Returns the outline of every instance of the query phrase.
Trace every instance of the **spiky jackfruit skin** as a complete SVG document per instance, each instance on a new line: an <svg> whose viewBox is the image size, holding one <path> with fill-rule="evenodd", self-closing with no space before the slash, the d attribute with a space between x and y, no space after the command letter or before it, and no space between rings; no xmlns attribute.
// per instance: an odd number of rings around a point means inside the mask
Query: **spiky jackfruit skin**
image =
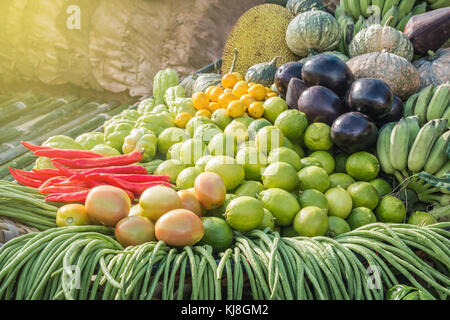
<svg viewBox="0 0 450 320"><path fill-rule="evenodd" d="M233 27L226 42L222 58L222 74L228 73L232 65L234 54L234 49L238 48L238 55L234 71L238 72L245 75L249 67L259 63L270 61L276 56L280 56L276 65L281 65L287 62L296 61L300 59L290 51L285 40L285 35L288 24L294 18L293 14L283 7L275 4L263 4L252 8L244 13Z"/></svg>

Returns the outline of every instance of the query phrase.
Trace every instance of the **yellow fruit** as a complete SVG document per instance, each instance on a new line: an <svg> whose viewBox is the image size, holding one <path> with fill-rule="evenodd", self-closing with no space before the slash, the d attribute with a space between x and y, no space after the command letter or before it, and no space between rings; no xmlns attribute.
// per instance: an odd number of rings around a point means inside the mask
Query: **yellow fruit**
<svg viewBox="0 0 450 320"><path fill-rule="evenodd" d="M220 108L227 108L231 101L238 100L238 98L230 92L225 92L219 96L218 101Z"/></svg>
<svg viewBox="0 0 450 320"><path fill-rule="evenodd" d="M254 102L249 106L248 111L249 115L254 118L257 119L262 117L264 113L264 110L263 103L258 101L256 102Z"/></svg>
<svg viewBox="0 0 450 320"><path fill-rule="evenodd" d="M248 88L248 83L244 81L238 81L233 88L232 92L235 96L239 98L247 93L249 86Z"/></svg>
<svg viewBox="0 0 450 320"><path fill-rule="evenodd" d="M267 94L272 90L268 87L265 87L266 93Z"/></svg>
<svg viewBox="0 0 450 320"><path fill-rule="evenodd" d="M220 87L215 87L210 91L209 96L210 101L214 102L218 102L218 99L220 95L224 93L224 90Z"/></svg>
<svg viewBox="0 0 450 320"><path fill-rule="evenodd" d="M210 102L209 107L210 108L208 108L211 113L212 113L218 109L220 109L220 107L218 103L216 102Z"/></svg>
<svg viewBox="0 0 450 320"><path fill-rule="evenodd" d="M210 99L210 94L213 89L218 87L216 86L210 86L206 89L205 93Z"/></svg>
<svg viewBox="0 0 450 320"><path fill-rule="evenodd" d="M276 92L270 92L267 94L268 98L269 98L278 96Z"/></svg>
<svg viewBox="0 0 450 320"><path fill-rule="evenodd" d="M247 107L249 107L251 103L255 102L255 99L251 96L248 94L246 94L240 97L240 101L244 103Z"/></svg>
<svg viewBox="0 0 450 320"><path fill-rule="evenodd" d="M194 93L192 97L193 101L193 105L195 109L200 110L204 109L208 109L210 101L209 100L208 96L203 92L196 92L198 93Z"/></svg>
<svg viewBox="0 0 450 320"><path fill-rule="evenodd" d="M264 100L264 99L266 95L266 91L264 86L260 84L255 84L248 89L248 94L250 94L255 100L260 101Z"/></svg>
<svg viewBox="0 0 450 320"><path fill-rule="evenodd" d="M246 105L240 101L236 100L230 103L227 108L227 115L232 117L235 118L242 116L245 113L246 109Z"/></svg>
<svg viewBox="0 0 450 320"><path fill-rule="evenodd" d="M223 90L225 91L224 92L228 93L232 93L232 89L228 88Z"/></svg>
<svg viewBox="0 0 450 320"><path fill-rule="evenodd" d="M196 116L204 116L208 118L212 117L211 116L211 112L210 111L205 109L200 109L202 110L197 111L195 115Z"/></svg>
<svg viewBox="0 0 450 320"><path fill-rule="evenodd" d="M175 118L174 122L177 127L181 128L185 128L185 127L187 123L192 117L192 115L186 112L180 112Z"/></svg>
<svg viewBox="0 0 450 320"><path fill-rule="evenodd" d="M226 73L222 78L222 86L227 89L229 88L229 89L233 88L236 83L240 80L236 74L232 73Z"/></svg>
<svg viewBox="0 0 450 320"><path fill-rule="evenodd" d="M238 72L231 72L231 74L235 75L238 80L239 81L243 81L244 79L244 77Z"/></svg>

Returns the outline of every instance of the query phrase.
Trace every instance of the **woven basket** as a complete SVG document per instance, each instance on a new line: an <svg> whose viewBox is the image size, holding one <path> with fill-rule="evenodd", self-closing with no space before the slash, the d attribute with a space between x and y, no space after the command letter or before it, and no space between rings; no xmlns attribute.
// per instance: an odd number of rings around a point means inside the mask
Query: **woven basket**
<svg viewBox="0 0 450 320"><path fill-rule="evenodd" d="M39 230L35 228L29 227L22 224L9 219L3 218L5 217L0 217L0 247L8 241L16 237L26 234L30 233L39 232Z"/></svg>

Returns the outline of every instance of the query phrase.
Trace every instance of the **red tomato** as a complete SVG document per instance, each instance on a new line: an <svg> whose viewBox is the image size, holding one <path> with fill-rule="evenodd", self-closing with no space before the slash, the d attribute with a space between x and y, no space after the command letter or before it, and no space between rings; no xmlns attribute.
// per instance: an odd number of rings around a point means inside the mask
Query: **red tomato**
<svg viewBox="0 0 450 320"><path fill-rule="evenodd" d="M210 210L215 209L219 207L225 202L226 194L226 188L225 184L223 180L218 174L211 172L203 172L195 179L194 186L195 193L200 203L205 209Z"/></svg>
<svg viewBox="0 0 450 320"><path fill-rule="evenodd" d="M118 242L124 247L132 246L136 246L144 243L156 240L155 235L155 228L153 222L147 218L139 216L128 216L119 221L116 225L115 230L115 236Z"/></svg>
<svg viewBox="0 0 450 320"><path fill-rule="evenodd" d="M202 211L201 206L198 200L197 199L195 192L188 190L180 190L178 192L183 208L189 210L193 212L197 215L200 216L202 215Z"/></svg>
<svg viewBox="0 0 450 320"><path fill-rule="evenodd" d="M155 234L157 239L165 242L166 244L179 247L184 246L189 246L193 245L202 239L204 232L203 224L199 216L191 211L184 209L176 209L165 214L155 223Z"/></svg>

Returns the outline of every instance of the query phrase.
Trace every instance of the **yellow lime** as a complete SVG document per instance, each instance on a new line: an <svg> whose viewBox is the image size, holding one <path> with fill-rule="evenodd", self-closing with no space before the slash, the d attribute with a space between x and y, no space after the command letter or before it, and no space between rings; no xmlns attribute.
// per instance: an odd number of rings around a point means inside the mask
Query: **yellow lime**
<svg viewBox="0 0 450 320"><path fill-rule="evenodd" d="M286 103L282 98L278 97L272 97L265 101L263 105L264 109L264 118L265 118L271 122L274 123L280 114L288 109L288 107Z"/></svg>
<svg viewBox="0 0 450 320"><path fill-rule="evenodd" d="M229 116L228 117L226 109L218 109L212 113L211 118L212 122L222 129L223 130L231 123L233 119Z"/></svg>
<svg viewBox="0 0 450 320"><path fill-rule="evenodd" d="M162 131L158 138L157 137L158 151L162 154L166 154L171 146L175 144L176 143L183 142L189 139L189 135L183 129L175 127L171 127Z"/></svg>
<svg viewBox="0 0 450 320"><path fill-rule="evenodd" d="M353 203L353 207L366 207L373 210L377 207L379 200L379 196L377 191L370 183L362 181L358 181L350 185L347 190L352 198Z"/></svg>
<svg viewBox="0 0 450 320"><path fill-rule="evenodd" d="M307 148L312 151L319 151L323 150L325 151L330 149L333 145L331 137L331 127L324 123L316 122L308 126L304 134L304 142Z"/></svg>
<svg viewBox="0 0 450 320"><path fill-rule="evenodd" d="M298 186L298 181L297 172L294 167L287 163L283 162L274 162L268 166L263 170L262 177L262 181L265 188L279 188L283 189L287 191L292 191Z"/></svg>
<svg viewBox="0 0 450 320"><path fill-rule="evenodd" d="M317 151L312 153L308 156L314 158L320 161L322 165L322 168L328 173L326 174L331 174L334 170L335 166L335 162L333 157L329 152L325 151Z"/></svg>
<svg viewBox="0 0 450 320"><path fill-rule="evenodd" d="M230 202L227 207L225 214L226 220L231 227L239 231L249 231L255 229L262 223L264 216L264 209L263 205L261 201L251 197L246 196L242 196L235 199Z"/></svg>
<svg viewBox="0 0 450 320"><path fill-rule="evenodd" d="M263 191L264 187L263 186L260 182L256 181L244 181L234 192L234 194L238 196L249 196L254 198L258 198L257 197L261 191Z"/></svg>
<svg viewBox="0 0 450 320"><path fill-rule="evenodd" d="M370 181L376 178L378 174L380 169L380 165L378 160L376 156L364 151L351 154L348 158L346 162L346 170L348 174L357 180L364 181Z"/></svg>
<svg viewBox="0 0 450 320"><path fill-rule="evenodd" d="M286 137L290 139L299 139L303 134L305 130L308 125L308 122L305 114L299 111L294 109L290 109L282 112L276 119L274 125L281 130Z"/></svg>
<svg viewBox="0 0 450 320"><path fill-rule="evenodd" d="M190 167L183 169L178 175L176 180L176 184L178 188L184 189L188 189L194 187L194 183L195 179L202 171L199 169L195 167Z"/></svg>
<svg viewBox="0 0 450 320"><path fill-rule="evenodd" d="M206 146L201 139L189 139L183 143L180 149L180 161L186 165L194 165L198 159L199 159L206 154L207 147Z"/></svg>
<svg viewBox="0 0 450 320"><path fill-rule="evenodd" d="M291 149L290 149L286 147L279 147L281 148L274 149L269 153L268 160L269 164L277 162L284 162L289 164L294 167L296 171L300 170L302 168L301 159L297 153Z"/></svg>
<svg viewBox="0 0 450 320"><path fill-rule="evenodd" d="M278 226L286 226L291 225L293 220L295 216L300 210L300 206L295 197L290 193L282 189L278 188L273 188L265 190L260 193L260 199L263 203L264 207L272 213L275 218L275 224Z"/></svg>
<svg viewBox="0 0 450 320"><path fill-rule="evenodd" d="M329 176L330 186L330 188L339 186L345 189L346 189L352 184L356 182L352 177L347 174L343 173L334 173Z"/></svg>
<svg viewBox="0 0 450 320"><path fill-rule="evenodd" d="M265 208L264 209L264 215L263 219L261 223L257 228L258 229L263 230L267 228L269 228L272 230L274 230L275 226L275 219L270 211Z"/></svg>
<svg viewBox="0 0 450 320"><path fill-rule="evenodd" d="M258 150L266 154L267 154L273 149L279 148L283 145L284 141L284 135L281 130L273 126L265 126L259 130L257 134L255 139Z"/></svg>
<svg viewBox="0 0 450 320"><path fill-rule="evenodd" d="M319 236L323 236L327 233L328 229L328 217L324 210L318 207L311 206L304 208L295 216L293 226L295 231L301 236L310 237Z"/></svg>
<svg viewBox="0 0 450 320"><path fill-rule="evenodd" d="M328 189L324 194L327 199L328 203L328 215L333 216L337 216L344 219L349 215L352 209L352 199L350 195L346 190L339 186L332 188Z"/></svg>
<svg viewBox="0 0 450 320"><path fill-rule="evenodd" d="M327 174L325 170L319 167L315 166L309 166L302 169L298 172L299 184L299 189L302 190L313 189L317 190L321 192L325 192L329 187L329 179Z"/></svg>
<svg viewBox="0 0 450 320"><path fill-rule="evenodd" d="M261 180L261 170L266 167L268 163L266 155L253 147L249 147L247 148L240 148L236 155L236 160L239 164L243 165L245 172L245 179L250 180Z"/></svg>
<svg viewBox="0 0 450 320"><path fill-rule="evenodd" d="M221 176L224 181L227 190L232 190L241 184L245 177L245 173L244 168L242 164L237 163L235 159L227 156L216 156L207 162L205 168L205 172L214 172Z"/></svg>
<svg viewBox="0 0 450 320"><path fill-rule="evenodd" d="M163 162L157 167L155 171L155 175L166 175L170 177L172 182L172 183L176 183L177 178L180 172L185 169L185 165L178 160L174 159L170 159Z"/></svg>

